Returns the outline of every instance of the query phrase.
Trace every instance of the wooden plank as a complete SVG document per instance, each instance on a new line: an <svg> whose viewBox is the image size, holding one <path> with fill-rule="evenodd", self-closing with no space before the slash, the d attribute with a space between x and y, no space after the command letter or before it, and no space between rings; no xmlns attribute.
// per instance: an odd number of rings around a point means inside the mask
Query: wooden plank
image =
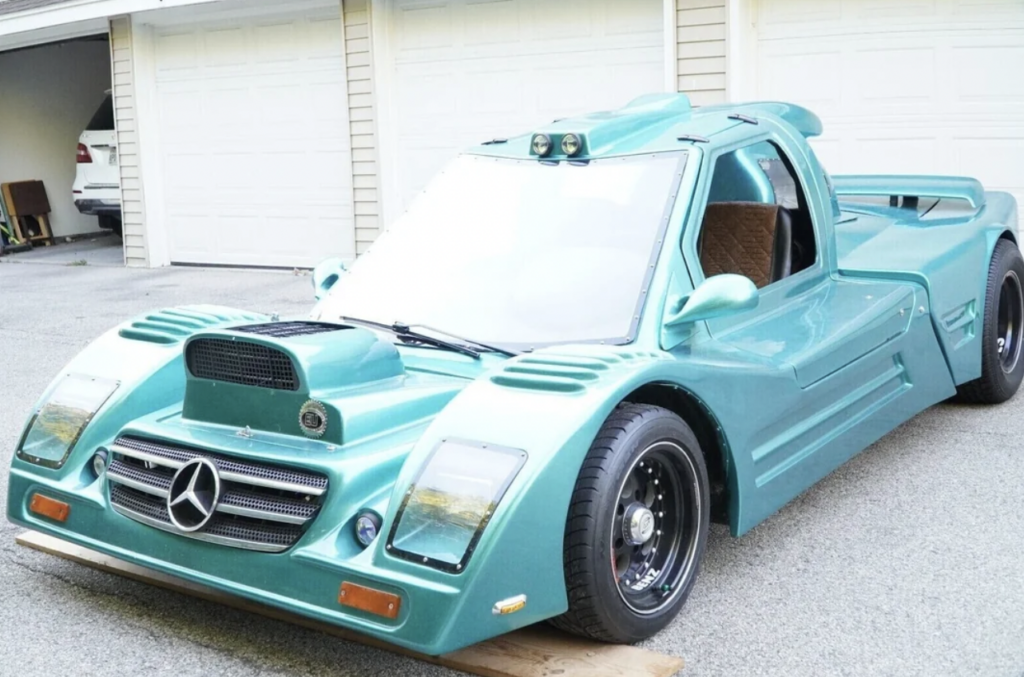
<svg viewBox="0 0 1024 677"><path fill-rule="evenodd" d="M683 668L682 659L630 646L602 644L567 635L544 625L531 626L442 656L422 655L343 628L239 597L137 565L37 532L27 531L15 538L18 544L103 571L296 625L354 642L374 647L483 677L598 677L670 677Z"/></svg>

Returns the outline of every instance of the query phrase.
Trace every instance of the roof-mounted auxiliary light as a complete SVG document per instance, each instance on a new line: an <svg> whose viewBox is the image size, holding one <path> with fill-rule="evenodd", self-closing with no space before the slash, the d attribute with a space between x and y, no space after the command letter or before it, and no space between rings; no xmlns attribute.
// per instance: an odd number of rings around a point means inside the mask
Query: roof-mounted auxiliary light
<svg viewBox="0 0 1024 677"><path fill-rule="evenodd" d="M530 145L533 153L541 157L545 157L551 153L553 147L552 145L551 138L546 134L535 134Z"/></svg>
<svg viewBox="0 0 1024 677"><path fill-rule="evenodd" d="M564 154L571 157L577 155L582 149L582 143L580 137L572 133L568 133L563 136L561 142L561 149Z"/></svg>

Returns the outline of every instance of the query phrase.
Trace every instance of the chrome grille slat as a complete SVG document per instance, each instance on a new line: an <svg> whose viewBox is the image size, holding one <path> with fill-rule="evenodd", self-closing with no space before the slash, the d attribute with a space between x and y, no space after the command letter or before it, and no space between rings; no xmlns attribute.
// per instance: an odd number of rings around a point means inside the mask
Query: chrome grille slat
<svg viewBox="0 0 1024 677"><path fill-rule="evenodd" d="M292 543L270 543L259 541L251 541L222 535L211 531L217 524L211 524L208 531L190 533L186 534L179 531L167 520L167 514L164 508L162 516L154 516L153 506L142 504L120 495L119 502L112 503L114 510L123 515L139 522L155 528L202 541L244 549L271 553L282 552L288 549ZM112 494L117 490L122 488L118 487L112 490Z"/></svg>
<svg viewBox="0 0 1024 677"><path fill-rule="evenodd" d="M114 443L112 450L116 453L126 456L176 469L196 457L205 457L214 461L223 480L281 490L318 496L323 494L327 484L326 478L320 475L256 464L249 462L237 461L212 452L208 453L163 443L156 443L129 437L120 437Z"/></svg>
<svg viewBox="0 0 1024 677"><path fill-rule="evenodd" d="M327 487L327 478L323 475L227 457L222 454L157 441L122 436L110 447L113 457L106 473L112 507L121 514L154 527L184 536L218 544L266 552L279 552L291 547L318 513ZM178 469L197 457L213 462L223 483L223 489L212 518L201 530L185 533L173 525L167 510L167 499L174 476Z"/></svg>
<svg viewBox="0 0 1024 677"><path fill-rule="evenodd" d="M317 505L300 501L267 497L250 492L234 490L227 490L222 496L216 508L217 511L271 521L301 525L312 519L318 509ZM115 459L107 470L109 481L166 499L173 476L165 471L139 468Z"/></svg>

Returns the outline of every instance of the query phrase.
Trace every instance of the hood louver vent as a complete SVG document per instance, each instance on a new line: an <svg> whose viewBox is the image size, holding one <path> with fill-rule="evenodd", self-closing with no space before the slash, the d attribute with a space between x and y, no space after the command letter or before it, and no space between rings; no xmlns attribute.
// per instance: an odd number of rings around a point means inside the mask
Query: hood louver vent
<svg viewBox="0 0 1024 677"><path fill-rule="evenodd" d="M292 321L290 322L277 322L231 327L232 331L240 332L275 338L289 338L323 333L352 328L350 326L340 325L334 325L326 323L301 321Z"/></svg>
<svg viewBox="0 0 1024 677"><path fill-rule="evenodd" d="M268 346L242 341L212 338L197 338L188 344L185 351L185 359L188 370L194 377L256 387L295 391L299 390L299 381L294 364L287 353Z"/></svg>
<svg viewBox="0 0 1024 677"><path fill-rule="evenodd" d="M493 383L506 387L532 390L567 393L584 391L594 382L600 379L603 374L616 367L639 360L663 359L661 354L644 351L628 351L616 352L582 349L577 352L540 351L511 360L497 373L489 377Z"/></svg>
<svg viewBox="0 0 1024 677"><path fill-rule="evenodd" d="M240 312L236 310L214 306L188 306L161 310L132 321L131 324L120 329L119 334L122 338L160 344L178 344L195 332L229 322L247 321L256 322L266 317L259 314Z"/></svg>

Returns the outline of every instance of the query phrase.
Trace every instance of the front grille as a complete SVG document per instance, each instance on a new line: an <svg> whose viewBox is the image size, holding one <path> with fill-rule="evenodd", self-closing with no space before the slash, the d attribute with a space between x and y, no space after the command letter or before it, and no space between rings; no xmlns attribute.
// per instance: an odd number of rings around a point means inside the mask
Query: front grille
<svg viewBox="0 0 1024 677"><path fill-rule="evenodd" d="M185 360L191 374L195 377L250 386L295 391L299 389L299 382L293 362L285 352L271 347L249 342L212 338L200 338L189 343L185 352Z"/></svg>
<svg viewBox="0 0 1024 677"><path fill-rule="evenodd" d="M292 546L301 536L318 513L327 489L327 478L320 474L237 459L184 446L132 437L119 437L111 447L112 458L106 473L112 506L117 512L148 525L184 536L228 546L268 552L280 552ZM213 462L221 481L221 493L211 520L196 532L182 532L174 525L168 512L168 494L176 471L194 458L203 458Z"/></svg>
<svg viewBox="0 0 1024 677"><path fill-rule="evenodd" d="M352 328L348 326L306 321L293 321L291 322L276 322L241 326L230 328L234 331L278 338L288 338L329 332Z"/></svg>

